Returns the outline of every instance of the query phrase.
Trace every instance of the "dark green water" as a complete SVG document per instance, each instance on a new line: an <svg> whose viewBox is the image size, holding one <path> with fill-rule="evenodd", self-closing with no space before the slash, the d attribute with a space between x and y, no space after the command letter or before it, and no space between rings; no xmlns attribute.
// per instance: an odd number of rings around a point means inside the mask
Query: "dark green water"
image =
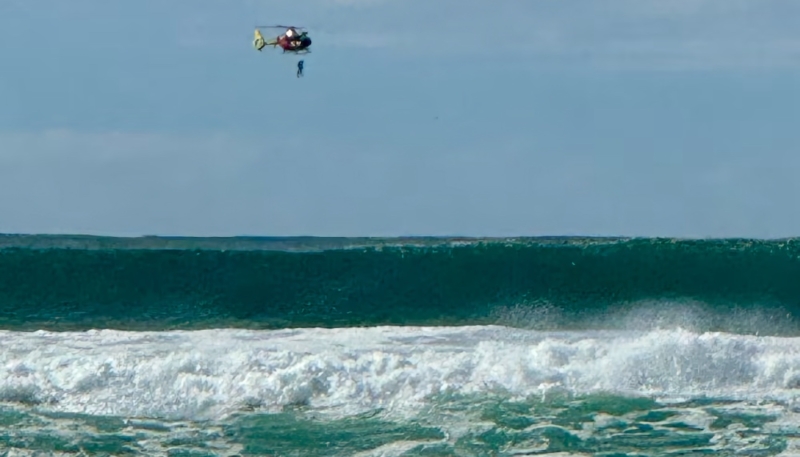
<svg viewBox="0 0 800 457"><path fill-rule="evenodd" d="M766 334L800 334L800 241L546 238L509 240L250 238L213 239L157 238L120 239L92 237L0 236L0 328L74 330L93 328L144 329L190 329L223 327L278 328L302 326L336 327L370 325L452 325L496 323L541 328L627 328L635 322L692 324L697 329Z"/></svg>

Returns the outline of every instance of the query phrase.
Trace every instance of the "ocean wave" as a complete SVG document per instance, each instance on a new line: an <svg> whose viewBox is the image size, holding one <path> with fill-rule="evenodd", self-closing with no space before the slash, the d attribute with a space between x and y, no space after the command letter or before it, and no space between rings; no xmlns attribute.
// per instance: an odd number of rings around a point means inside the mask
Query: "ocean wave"
<svg viewBox="0 0 800 457"><path fill-rule="evenodd" d="M680 329L643 332L543 332L491 326L466 327L392 327L258 331L233 329L165 332L131 332L108 330L81 332L0 332L0 401L28 405L54 411L100 415L178 419L216 419L241 411L275 412L287 407L301 407L323 414L345 416L380 409L391 415L407 416L420 412L435 396L501 393L513 397L600 393L668 399L704 397L761 400L769 398L792 403L800 397L800 339L692 332Z"/></svg>
<svg viewBox="0 0 800 457"><path fill-rule="evenodd" d="M497 324L526 327L531 321L514 319L510 309L541 310L543 305L558 308L558 319L551 313L545 330L588 328L625 329L627 324L616 318L644 305L674 316L673 307L694 303L706 325L696 330L800 336L800 243L796 240L759 241L747 240L595 239L576 238L479 240L443 239L238 239L228 240L168 238L112 239L86 237L0 237L0 300L0 328L11 330L85 330L97 327L130 330L158 330L232 327L261 329L393 325L478 325ZM735 309L740 315L734 319L728 318ZM761 316L757 324L751 316Z"/></svg>

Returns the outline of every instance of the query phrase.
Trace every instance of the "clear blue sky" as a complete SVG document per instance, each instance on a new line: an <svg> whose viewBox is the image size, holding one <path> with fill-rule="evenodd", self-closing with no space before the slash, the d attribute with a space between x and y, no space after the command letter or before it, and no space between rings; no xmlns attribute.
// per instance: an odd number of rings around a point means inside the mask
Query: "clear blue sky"
<svg viewBox="0 0 800 457"><path fill-rule="evenodd" d="M800 27L800 3L795 0L323 0L279 1L142 0L123 2L100 0L2 0L0 7L0 222L1 232L196 235L470 235L481 236L550 235L729 236L780 237L800 234ZM314 41L303 79L295 78L296 57L270 49L258 54L251 45L254 24L287 23L308 27Z"/></svg>

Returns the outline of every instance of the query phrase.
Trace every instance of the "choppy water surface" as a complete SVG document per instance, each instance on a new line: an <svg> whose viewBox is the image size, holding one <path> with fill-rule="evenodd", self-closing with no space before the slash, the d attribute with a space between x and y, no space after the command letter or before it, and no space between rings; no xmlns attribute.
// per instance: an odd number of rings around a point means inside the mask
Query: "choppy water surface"
<svg viewBox="0 0 800 457"><path fill-rule="evenodd" d="M223 330L160 332L93 331L76 333L0 333L0 396L6 404L0 415L4 445L16 449L35 449L102 454L181 455L177 451L206 455L506 455L563 452L592 453L734 452L773 456L791 447L799 423L794 409L800 377L800 339L667 330L643 332L543 332L494 326L445 328L394 327L265 331Z"/></svg>
<svg viewBox="0 0 800 457"><path fill-rule="evenodd" d="M86 237L0 237L0 455L295 456L422 456L601 455L605 456L800 455L800 325L800 247L795 241L530 239L526 240L160 239L117 240Z"/></svg>

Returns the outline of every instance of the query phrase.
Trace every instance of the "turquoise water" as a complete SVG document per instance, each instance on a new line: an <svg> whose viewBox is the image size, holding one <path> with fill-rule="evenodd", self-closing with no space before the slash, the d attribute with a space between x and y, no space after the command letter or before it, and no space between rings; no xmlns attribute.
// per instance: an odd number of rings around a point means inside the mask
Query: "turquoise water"
<svg viewBox="0 0 800 457"><path fill-rule="evenodd" d="M231 239L0 236L0 455L124 455L441 456L560 455L646 456L731 455L766 456L800 454L800 324L800 244L793 241L548 238L507 240L251 238Z"/></svg>

